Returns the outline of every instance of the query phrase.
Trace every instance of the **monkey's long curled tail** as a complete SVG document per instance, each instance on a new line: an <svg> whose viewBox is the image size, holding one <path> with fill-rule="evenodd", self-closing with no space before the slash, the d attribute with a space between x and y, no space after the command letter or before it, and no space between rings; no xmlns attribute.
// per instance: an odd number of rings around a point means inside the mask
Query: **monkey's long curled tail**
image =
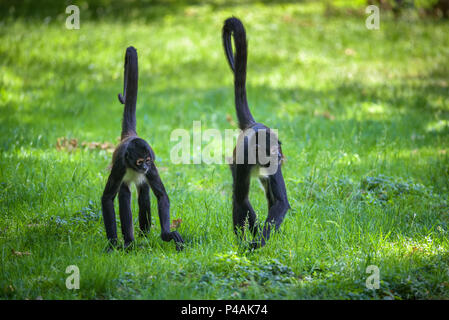
<svg viewBox="0 0 449 320"><path fill-rule="evenodd" d="M247 45L245 29L242 23L239 19L233 17L226 20L225 21L222 32L222 38L226 56L229 64L234 74L235 103L236 107L236 111L240 129L242 130L255 123L255 121L249 109L246 94L246 77L247 55ZM231 35L233 34L236 54L234 59L231 39Z"/></svg>
<svg viewBox="0 0 449 320"><path fill-rule="evenodd" d="M136 130L136 108L138 85L138 65L137 52L134 47L130 46L126 51L124 67L124 82L123 97L119 92L118 98L121 103L125 105L124 110L122 125L122 129L121 138L122 140L130 136L137 135Z"/></svg>

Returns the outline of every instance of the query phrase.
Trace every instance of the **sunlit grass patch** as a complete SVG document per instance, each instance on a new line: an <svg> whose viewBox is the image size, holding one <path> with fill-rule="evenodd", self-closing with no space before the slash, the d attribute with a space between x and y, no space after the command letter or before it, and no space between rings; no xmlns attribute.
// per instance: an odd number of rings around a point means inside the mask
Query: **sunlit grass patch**
<svg viewBox="0 0 449 320"><path fill-rule="evenodd" d="M321 299L417 299L448 298L448 277L449 175L447 53L449 42L446 21L383 17L380 31L367 31L362 7L356 1L334 1L334 12L318 1L232 5L219 1L214 3L130 8L128 21L114 15L116 7L106 8L103 15L84 17L79 31L64 29L64 15L45 20L34 17L2 21L0 31L0 250L0 297L10 299ZM247 82L249 104L255 119L279 131L286 159L283 170L291 207L278 233L274 234L266 247L250 253L232 232L232 178L227 164L174 165L170 159L172 129L184 129L191 133L193 121L201 121L204 129L236 129L232 74L223 54L221 31L223 20L232 14L242 19L247 30L249 47ZM173 244L161 241L156 197L151 197L152 229L147 236L138 235L136 191L132 189L136 247L134 251L105 253L106 244L100 201L111 159L110 150L119 137L123 107L116 99L122 88L124 48L134 45L139 53L139 91L137 111L137 132L151 144L157 156L156 162L171 201L171 219L182 219L178 229L186 241L186 250L177 254ZM250 199L262 222L267 216L267 203L257 181L252 181ZM72 291L65 288L66 267L73 264L81 269L81 290ZM366 288L367 266L378 265L380 273L380 290ZM219 147L218 143L210 145L215 152Z"/></svg>

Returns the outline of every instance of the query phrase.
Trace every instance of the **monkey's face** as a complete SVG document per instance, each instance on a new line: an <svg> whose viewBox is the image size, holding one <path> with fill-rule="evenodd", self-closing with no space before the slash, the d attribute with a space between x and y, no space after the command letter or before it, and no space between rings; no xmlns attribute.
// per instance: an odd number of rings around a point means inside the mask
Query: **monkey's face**
<svg viewBox="0 0 449 320"><path fill-rule="evenodd" d="M125 156L126 166L138 172L144 174L148 171L151 165L151 154L149 145L145 141L141 139L136 139L131 141L127 149Z"/></svg>

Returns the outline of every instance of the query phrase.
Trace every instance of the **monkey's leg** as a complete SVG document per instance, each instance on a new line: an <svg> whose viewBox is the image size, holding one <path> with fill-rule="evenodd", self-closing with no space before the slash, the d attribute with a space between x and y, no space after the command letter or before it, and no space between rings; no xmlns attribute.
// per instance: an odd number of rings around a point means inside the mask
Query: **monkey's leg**
<svg viewBox="0 0 449 320"><path fill-rule="evenodd" d="M268 211L272 207L275 201L271 188L268 177L260 177L259 179L264 188L267 201L268 205Z"/></svg>
<svg viewBox="0 0 449 320"><path fill-rule="evenodd" d="M247 210L248 218L249 229L252 235L255 236L258 234L259 230L259 226L257 220L257 216L250 202L249 203L249 199L247 199L246 204L248 211Z"/></svg>
<svg viewBox="0 0 449 320"><path fill-rule="evenodd" d="M288 202L284 179L282 175L281 168L279 167L276 173L268 177L267 187L270 192L269 201L272 201L272 205L269 209L268 215L260 238L254 245L254 248L261 247L265 245L271 234L272 229L273 225L277 231L284 219L286 213L290 207Z"/></svg>
<svg viewBox="0 0 449 320"><path fill-rule="evenodd" d="M256 215L252 207L248 198L250 183L251 172L252 166L245 164L236 164L232 166L233 174L233 221L234 231L236 235L243 235L245 221L248 216L250 230L253 234L257 232L255 227L256 221Z"/></svg>
<svg viewBox="0 0 449 320"><path fill-rule="evenodd" d="M140 230L144 233L149 232L151 227L151 212L150 197L149 192L150 188L148 184L145 183L138 186L138 193L139 215L139 224Z"/></svg>
<svg viewBox="0 0 449 320"><path fill-rule="evenodd" d="M157 199L158 205L158 212L160 221L161 229L161 237L163 241L169 241L173 239L176 245L176 249L179 251L183 249L182 245L184 241L181 236L177 231L170 232L170 204L169 199L164 186L161 180L156 167L153 163L146 175L151 188Z"/></svg>
<svg viewBox="0 0 449 320"><path fill-rule="evenodd" d="M248 199L248 197L244 202L243 207L246 207L247 209L248 218L249 228L254 237L255 236L256 236L259 230L258 231L259 228L257 224L257 216ZM230 164L230 167L233 179L235 186L236 174L236 164Z"/></svg>
<svg viewBox="0 0 449 320"><path fill-rule="evenodd" d="M114 247L116 245L117 241L116 220L114 206L114 200L120 187L120 184L125 173L125 168L119 164L112 165L113 166L101 199L102 207L102 212L107 238L109 242L110 246Z"/></svg>
<svg viewBox="0 0 449 320"><path fill-rule="evenodd" d="M121 228L124 239L125 249L134 241L133 226L131 207L131 193L128 185L122 183L119 193L119 209L121 225Z"/></svg>
<svg viewBox="0 0 449 320"><path fill-rule="evenodd" d="M267 177L261 177L263 176L259 177L259 181L260 181L264 189L266 198L267 200L268 207L268 211L270 210L273 205L274 205L275 201L272 190L271 191L271 186L269 182L269 178ZM259 226L256 227L258 228L255 228L256 231L259 231Z"/></svg>

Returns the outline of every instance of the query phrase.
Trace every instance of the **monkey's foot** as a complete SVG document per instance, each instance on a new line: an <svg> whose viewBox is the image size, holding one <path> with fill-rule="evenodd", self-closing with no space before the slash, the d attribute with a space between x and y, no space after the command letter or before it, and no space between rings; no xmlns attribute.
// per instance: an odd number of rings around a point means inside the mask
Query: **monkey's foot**
<svg viewBox="0 0 449 320"><path fill-rule="evenodd" d="M252 251L260 248L266 245L265 239L261 238L261 239L255 241L251 241L250 244L250 250Z"/></svg>
<svg viewBox="0 0 449 320"><path fill-rule="evenodd" d="M108 244L104 250L107 253L109 253L119 248L119 244L117 239L109 239L108 242Z"/></svg>
<svg viewBox="0 0 449 320"><path fill-rule="evenodd" d="M151 232L150 234L150 228L146 229L139 229L139 236L147 237L150 236Z"/></svg>
<svg viewBox="0 0 449 320"><path fill-rule="evenodd" d="M123 248L126 252L128 252L135 248L135 242L133 241L127 241L129 242L125 242Z"/></svg>

